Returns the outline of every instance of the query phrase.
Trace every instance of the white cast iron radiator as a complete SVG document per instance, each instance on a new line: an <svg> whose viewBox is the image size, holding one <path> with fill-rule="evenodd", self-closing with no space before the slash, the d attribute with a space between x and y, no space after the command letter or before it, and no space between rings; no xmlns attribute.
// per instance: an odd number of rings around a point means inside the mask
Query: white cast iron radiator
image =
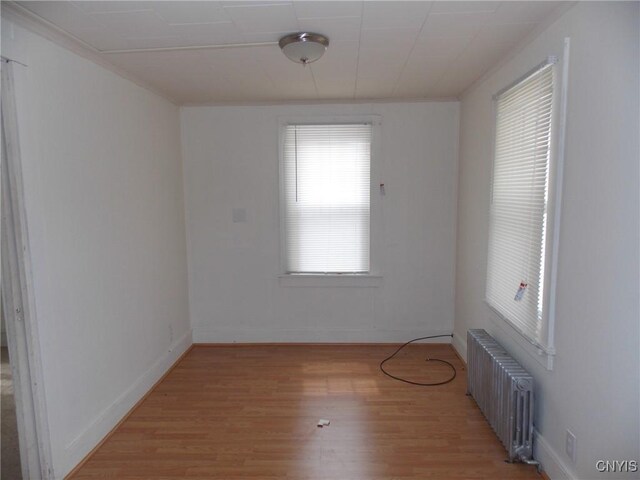
<svg viewBox="0 0 640 480"><path fill-rule="evenodd" d="M532 459L533 447L534 383L532 376L506 352L502 346L497 342L484 329L470 329L467 335L467 350L468 372L467 391L474 399L508 452L509 462L519 461L540 466Z"/></svg>

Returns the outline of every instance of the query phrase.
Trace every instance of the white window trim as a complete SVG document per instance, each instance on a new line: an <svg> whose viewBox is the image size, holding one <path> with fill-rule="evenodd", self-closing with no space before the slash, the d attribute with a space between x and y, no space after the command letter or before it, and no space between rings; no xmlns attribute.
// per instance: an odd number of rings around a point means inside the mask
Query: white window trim
<svg viewBox="0 0 640 480"><path fill-rule="evenodd" d="M499 328L506 333L527 353L547 370L552 371L556 352L555 346L556 296L558 257L560 234L560 222L562 202L562 192L565 152L565 141L567 109L570 40L567 36L564 40L562 57L549 57L549 61L556 63L557 74L554 80L554 88L557 93L554 100L554 113L555 135L552 135L552 156L553 160L549 176L549 193L548 230L546 250L549 254L546 259L544 295L545 300L543 317L546 321L543 332L546 340L544 347L537 344L527 337L489 303L485 297L484 301L491 311L491 321ZM497 109L495 99L493 103L494 115L491 156L492 164L495 157L495 130L497 118Z"/></svg>
<svg viewBox="0 0 640 480"><path fill-rule="evenodd" d="M289 274L279 274L279 285L286 287L354 287L365 288L378 287L382 285L383 277L379 275L365 274Z"/></svg>
<svg viewBox="0 0 640 480"><path fill-rule="evenodd" d="M280 241L279 284L285 287L377 287L382 285L382 276L379 260L381 233L381 193L380 189L381 179L381 148L380 144L382 117L378 115L343 115L333 116L326 115L322 116L287 116L279 117L278 136L279 204ZM370 181L370 269L369 273L343 274L319 274L290 273L286 272L285 217L284 160L284 132L287 125L349 124L347 123L370 123L372 127L371 148Z"/></svg>

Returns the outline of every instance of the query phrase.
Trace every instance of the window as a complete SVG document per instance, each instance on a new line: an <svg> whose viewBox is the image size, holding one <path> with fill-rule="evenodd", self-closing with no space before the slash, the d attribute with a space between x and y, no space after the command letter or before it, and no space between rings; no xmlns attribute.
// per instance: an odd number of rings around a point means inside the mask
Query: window
<svg viewBox="0 0 640 480"><path fill-rule="evenodd" d="M284 139L282 163L285 269L287 273L322 274L361 274L370 272L370 193L372 124L289 124L284 126Z"/></svg>
<svg viewBox="0 0 640 480"><path fill-rule="evenodd" d="M486 291L486 300L491 307L529 341L545 352L550 353L547 330L550 262L551 190L550 186L553 157L555 94L554 88L555 62L551 58L515 84L496 95L496 128L491 200Z"/></svg>

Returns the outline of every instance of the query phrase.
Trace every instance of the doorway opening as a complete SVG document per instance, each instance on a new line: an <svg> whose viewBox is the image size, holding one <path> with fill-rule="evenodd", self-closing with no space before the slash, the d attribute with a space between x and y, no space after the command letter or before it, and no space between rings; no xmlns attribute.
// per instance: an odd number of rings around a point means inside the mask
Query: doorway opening
<svg viewBox="0 0 640 480"><path fill-rule="evenodd" d="M22 470L20 460L20 455L16 413L14 389L7 340L5 323L1 297L0 300L0 324L1 328L0 349L0 449L0 478L9 478L18 480L22 479Z"/></svg>

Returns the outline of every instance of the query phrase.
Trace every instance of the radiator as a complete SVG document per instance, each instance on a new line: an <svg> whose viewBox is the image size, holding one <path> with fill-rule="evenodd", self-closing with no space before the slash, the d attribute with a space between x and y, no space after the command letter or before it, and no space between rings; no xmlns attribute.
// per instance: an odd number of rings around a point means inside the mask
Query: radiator
<svg viewBox="0 0 640 480"><path fill-rule="evenodd" d="M518 461L538 465L532 458L533 447L534 382L532 376L505 351L503 347L497 342L484 329L470 329L467 334L468 392L473 398L508 452L508 462Z"/></svg>

